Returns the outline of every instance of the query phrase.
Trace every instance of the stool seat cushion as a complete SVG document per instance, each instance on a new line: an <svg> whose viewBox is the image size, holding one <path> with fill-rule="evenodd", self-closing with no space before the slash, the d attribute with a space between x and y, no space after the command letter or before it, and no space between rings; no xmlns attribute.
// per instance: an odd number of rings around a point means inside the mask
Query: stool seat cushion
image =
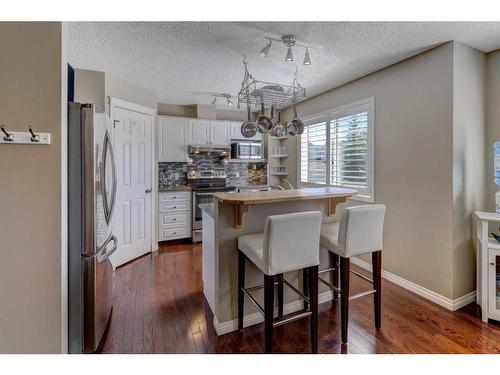
<svg viewBox="0 0 500 375"><path fill-rule="evenodd" d="M267 266L264 259L263 249L264 239L264 232L260 233L256 233L244 235L238 237L238 249L246 255L248 259L254 263L263 273L267 273Z"/></svg>

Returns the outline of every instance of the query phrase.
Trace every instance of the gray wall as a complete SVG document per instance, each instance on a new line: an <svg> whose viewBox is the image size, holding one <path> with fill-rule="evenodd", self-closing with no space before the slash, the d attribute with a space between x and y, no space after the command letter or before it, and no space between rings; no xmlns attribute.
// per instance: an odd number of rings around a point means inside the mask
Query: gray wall
<svg viewBox="0 0 500 375"><path fill-rule="evenodd" d="M385 227L383 265L386 270L449 298L453 296L452 280L453 264L452 260L453 234L453 43L449 43L307 100L298 105L299 116L306 116L373 96L375 97L375 202L387 204ZM296 138L291 138L287 141L290 181L296 181ZM289 108L285 113L285 119L290 119L292 113Z"/></svg>
<svg viewBox="0 0 500 375"><path fill-rule="evenodd" d="M453 300L475 290L475 256L472 233L472 215L474 210L485 210L485 105L486 101L485 92L486 54L464 44L456 42L454 44L453 103L453 204L454 208L453 257Z"/></svg>
<svg viewBox="0 0 500 375"><path fill-rule="evenodd" d="M486 193L487 211L495 212L495 192L499 191L500 187L494 184L493 179L493 143L500 140L500 49L487 54L487 61L486 84L487 89L486 118L487 125L486 130Z"/></svg>
<svg viewBox="0 0 500 375"><path fill-rule="evenodd" d="M12 145L0 145L0 194L2 201L0 216L0 256L0 353L60 353L63 345L62 335L63 309L61 302L62 289L61 248L61 132L62 110L61 105L62 67L61 43L62 27L60 23L5 23L0 23L0 114L0 121L13 131L26 131L29 124L39 131L51 133L51 144L42 146Z"/></svg>

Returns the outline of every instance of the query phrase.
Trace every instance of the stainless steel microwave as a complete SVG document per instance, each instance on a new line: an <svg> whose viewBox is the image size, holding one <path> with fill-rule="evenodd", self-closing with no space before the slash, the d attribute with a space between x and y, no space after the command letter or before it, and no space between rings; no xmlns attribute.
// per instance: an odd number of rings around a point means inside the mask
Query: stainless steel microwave
<svg viewBox="0 0 500 375"><path fill-rule="evenodd" d="M231 143L231 159L242 159L255 160L264 158L263 150L263 146L262 142L258 141L240 141Z"/></svg>

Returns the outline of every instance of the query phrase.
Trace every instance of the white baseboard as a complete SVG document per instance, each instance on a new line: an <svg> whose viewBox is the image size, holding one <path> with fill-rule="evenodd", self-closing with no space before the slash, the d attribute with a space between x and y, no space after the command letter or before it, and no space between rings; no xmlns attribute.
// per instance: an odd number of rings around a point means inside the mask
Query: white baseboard
<svg viewBox="0 0 500 375"><path fill-rule="evenodd" d="M216 332L218 336L234 331L238 330L238 324L237 319L227 321L220 323L214 314L213 324ZM264 317L258 312L252 314L244 316L243 326L247 327L264 322ZM303 307L301 299L284 305L283 310L284 314L289 314L301 310ZM323 303L329 301L333 299L333 292L327 291L319 294L318 303Z"/></svg>
<svg viewBox="0 0 500 375"><path fill-rule="evenodd" d="M428 289L382 269L382 277L414 293L439 305L449 310L454 311L459 309L475 301L476 295L476 291L471 292L454 300L448 298ZM366 270L371 272L372 268L371 264L358 258L351 258L351 263L352 263Z"/></svg>

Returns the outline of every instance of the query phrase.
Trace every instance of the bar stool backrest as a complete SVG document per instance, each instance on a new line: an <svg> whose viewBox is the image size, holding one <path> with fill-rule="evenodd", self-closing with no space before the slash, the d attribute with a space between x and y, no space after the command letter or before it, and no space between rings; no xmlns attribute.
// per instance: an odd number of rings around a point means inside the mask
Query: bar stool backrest
<svg viewBox="0 0 500 375"><path fill-rule="evenodd" d="M374 204L370 205L366 205L346 207L342 215L339 226L338 244L345 250L346 257L350 257L377 251L382 250L383 246L383 228L385 212L385 205L381 204Z"/></svg>
<svg viewBox="0 0 500 375"><path fill-rule="evenodd" d="M311 211L309 212L303 212L269 216L266 221L264 236L263 252L264 260L268 267L268 274L273 275L314 266L319 264L319 241L322 217L321 211Z"/></svg>

